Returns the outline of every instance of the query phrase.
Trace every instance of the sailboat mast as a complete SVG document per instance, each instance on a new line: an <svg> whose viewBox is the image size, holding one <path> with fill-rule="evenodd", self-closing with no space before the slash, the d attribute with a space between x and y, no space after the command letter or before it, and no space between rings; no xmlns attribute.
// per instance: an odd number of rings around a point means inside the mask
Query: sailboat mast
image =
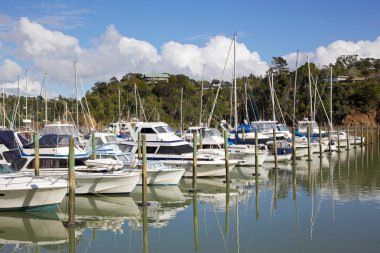
<svg viewBox="0 0 380 253"><path fill-rule="evenodd" d="M27 96L28 88L27 75L28 69L26 69L25 72L25 79L26 87L25 104L26 102L25 109L25 119L28 119L28 100Z"/></svg>
<svg viewBox="0 0 380 253"><path fill-rule="evenodd" d="M134 88L135 102L135 113L137 119L138 117L138 106L137 93L137 89L136 84L134 84Z"/></svg>
<svg viewBox="0 0 380 253"><path fill-rule="evenodd" d="M2 89L3 88L2 93L3 99L2 97L3 102L2 100L3 106L3 125L5 128L6 124L6 116L5 101L5 84L3 80L3 85Z"/></svg>
<svg viewBox="0 0 380 253"><path fill-rule="evenodd" d="M121 102L120 93L120 89L119 87L118 94L118 105L119 113L119 117L118 121L120 122L121 120Z"/></svg>
<svg viewBox="0 0 380 253"><path fill-rule="evenodd" d="M273 76L273 72L272 71L270 77L269 75L270 84L269 82L270 87L271 97L272 103L273 117L273 121L276 121L275 107L274 92Z"/></svg>
<svg viewBox="0 0 380 253"><path fill-rule="evenodd" d="M233 74L234 84L234 109L235 127L235 131L237 130L238 124L237 106L237 93L236 76L236 32L234 35L234 70Z"/></svg>
<svg viewBox="0 0 380 253"><path fill-rule="evenodd" d="M333 127L333 123L332 116L333 111L332 104L332 67L330 67L330 126L332 131Z"/></svg>
<svg viewBox="0 0 380 253"><path fill-rule="evenodd" d="M248 103L247 92L247 83L244 84L245 92L245 107L246 119L249 123L248 107Z"/></svg>
<svg viewBox="0 0 380 253"><path fill-rule="evenodd" d="M180 132L182 137L183 127L183 113L182 115L183 111L183 88L181 88L180 99Z"/></svg>
<svg viewBox="0 0 380 253"><path fill-rule="evenodd" d="M45 73L45 126L48 122L47 109L47 73Z"/></svg>
<svg viewBox="0 0 380 253"><path fill-rule="evenodd" d="M293 101L293 130L295 127L296 110L296 93L297 81L298 61L298 57L299 51L297 50L296 64L295 75L294 84Z"/></svg>
<svg viewBox="0 0 380 253"><path fill-rule="evenodd" d="M202 118L203 102L203 90L204 74L205 64L203 64L202 78L201 85L201 89L200 104L200 112L199 121L199 125L200 127L202 122Z"/></svg>
<svg viewBox="0 0 380 253"><path fill-rule="evenodd" d="M74 65L75 77L74 79L75 83L76 99L76 123L78 130L79 128L79 110L78 95L77 80L77 76L76 61L74 61Z"/></svg>
<svg viewBox="0 0 380 253"><path fill-rule="evenodd" d="M313 113L313 99L312 94L311 81L311 77L310 66L309 57L307 57L308 67L309 84L309 89L310 105L310 117L312 121L314 120Z"/></svg>

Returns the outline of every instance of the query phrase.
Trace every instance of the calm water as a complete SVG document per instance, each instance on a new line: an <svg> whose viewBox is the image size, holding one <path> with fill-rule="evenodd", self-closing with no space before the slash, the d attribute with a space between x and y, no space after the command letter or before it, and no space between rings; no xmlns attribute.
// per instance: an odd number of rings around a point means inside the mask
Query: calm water
<svg viewBox="0 0 380 253"><path fill-rule="evenodd" d="M0 213L0 252L69 252L69 245L76 248L76 252L145 252L253 252L380 252L380 150L376 144L364 149L345 151L330 158L326 154L321 160L317 155L313 155L313 161L309 163L305 160L297 160L296 174L290 164L281 164L281 168L276 173L270 164L260 169L261 176L257 179L251 175L255 168L235 168L232 174L233 181L228 188L221 179L198 179L198 187L201 191L195 195L187 193L192 184L190 179L182 180L178 187L150 187L148 197L151 205L144 210L137 205L141 195L141 188L136 190L130 197L122 196L113 197L93 196L83 196L76 199L76 217L79 223L75 230L69 231L62 226L61 219L67 218L65 214L66 206L63 202L56 213L43 214L39 213ZM76 240L72 239L69 243L69 235Z"/></svg>

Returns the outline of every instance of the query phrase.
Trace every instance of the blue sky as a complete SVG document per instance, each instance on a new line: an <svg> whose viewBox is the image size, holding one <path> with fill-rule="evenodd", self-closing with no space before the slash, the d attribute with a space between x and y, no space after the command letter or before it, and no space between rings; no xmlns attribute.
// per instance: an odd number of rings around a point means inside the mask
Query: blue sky
<svg viewBox="0 0 380 253"><path fill-rule="evenodd" d="M380 45L377 41L380 24L380 1L371 0L353 1L324 0L320 1L276 1L272 0L262 1L247 0L233 1L194 0L190 1L169 0L161 1L108 1L102 0L50 1L26 0L22 1L0 0L0 71L0 75L12 77L8 72L11 67L5 64L4 60L12 60L20 69L31 68L31 77L38 84L44 71L50 73L52 85L56 85L56 93L73 94L64 82L69 80L69 75L60 78L72 55L72 61L77 60L82 71L86 90L95 81L121 75L129 71L150 72L157 71L177 73L181 71L195 78L200 78L199 67L190 65L199 60L198 66L206 63L207 78L218 78L220 67L212 66L212 62L223 62L223 56L208 61L214 49L220 49L221 43L226 43L225 48L229 47L228 41L222 38L230 38L235 31L241 48L240 55L247 57L240 62L241 74L246 74L250 71L256 74L262 74L273 56L286 56L290 65L295 60L291 56L298 48L303 56L311 54L315 61L324 64L335 60L325 55L332 55L336 58L340 53L356 53L364 57L380 57ZM128 59L132 59L124 69L117 69L117 63L122 63L124 59L119 59L114 66L115 72L110 68L100 75L96 75L87 69L90 54L96 59L101 58L105 61L98 60L97 68L122 54ZM35 45L57 45L56 41L60 42L57 48L47 53L42 50L37 55ZM52 69L52 51L60 69ZM40 38L30 38L27 32L41 33ZM34 44L33 52L27 52L27 43ZM66 63L59 66L60 58L66 59ZM318 47L323 47L324 54L318 51ZM151 65L166 66L160 69ZM129 50L140 52L133 55ZM115 49L126 46L119 52ZM99 67L96 74L103 72ZM104 48L110 52L105 55ZM147 59L154 57L154 62ZM41 26L38 30L34 24ZM182 60L177 62L176 56ZM227 51L220 54L227 55ZM175 55L169 54L176 51Z"/></svg>

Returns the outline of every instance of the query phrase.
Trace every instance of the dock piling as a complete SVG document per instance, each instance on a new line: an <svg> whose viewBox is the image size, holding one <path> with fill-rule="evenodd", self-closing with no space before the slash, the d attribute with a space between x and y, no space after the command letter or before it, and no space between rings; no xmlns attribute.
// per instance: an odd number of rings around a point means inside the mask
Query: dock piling
<svg viewBox="0 0 380 253"><path fill-rule="evenodd" d="M69 210L68 221L68 226L70 227L75 226L75 163L74 142L74 138L70 138L69 143L69 154L68 159L69 179L69 202L68 206Z"/></svg>
<svg viewBox="0 0 380 253"><path fill-rule="evenodd" d="M276 135L276 128L273 128L273 141L274 155L275 165L274 169L278 169L278 157L277 150Z"/></svg>
<svg viewBox="0 0 380 253"><path fill-rule="evenodd" d="M223 182L227 183L231 182L230 179L229 161L228 142L228 136L227 131L223 131L224 141L225 160L225 164L226 174L225 181Z"/></svg>
<svg viewBox="0 0 380 253"><path fill-rule="evenodd" d="M34 134L35 151L35 176L39 176L40 175L39 170L40 172L40 165L39 148L39 134Z"/></svg>

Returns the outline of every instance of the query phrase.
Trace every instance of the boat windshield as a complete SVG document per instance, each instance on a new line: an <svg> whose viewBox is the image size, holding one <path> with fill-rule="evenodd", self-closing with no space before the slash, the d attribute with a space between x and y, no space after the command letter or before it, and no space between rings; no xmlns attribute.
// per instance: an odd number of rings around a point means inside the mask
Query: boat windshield
<svg viewBox="0 0 380 253"><path fill-rule="evenodd" d="M272 130L272 129L276 127L276 123L274 121L272 122L251 122L251 124L254 128L259 130L260 131Z"/></svg>
<svg viewBox="0 0 380 253"><path fill-rule="evenodd" d="M0 174L6 174L15 173L15 172L11 166L7 164L0 164Z"/></svg>
<svg viewBox="0 0 380 253"><path fill-rule="evenodd" d="M206 137L218 136L222 136L221 132L217 129L206 129L204 132L204 137L205 137L208 138Z"/></svg>
<svg viewBox="0 0 380 253"><path fill-rule="evenodd" d="M277 129L280 131L288 131L288 129L286 125L282 124L281 125L277 125Z"/></svg>
<svg viewBox="0 0 380 253"><path fill-rule="evenodd" d="M168 126L160 126L155 128L158 133L170 133L175 131Z"/></svg>
<svg viewBox="0 0 380 253"><path fill-rule="evenodd" d="M318 126L317 122L313 121L299 121L298 126L299 129L303 129L307 130L307 127L311 125L312 130L313 129L317 129L318 127Z"/></svg>
<svg viewBox="0 0 380 253"><path fill-rule="evenodd" d="M105 138L107 142L108 143L112 143L117 142L116 136L112 135L106 135Z"/></svg>
<svg viewBox="0 0 380 253"><path fill-rule="evenodd" d="M117 155L118 160L124 162L122 163L127 162L129 161L125 155Z"/></svg>

